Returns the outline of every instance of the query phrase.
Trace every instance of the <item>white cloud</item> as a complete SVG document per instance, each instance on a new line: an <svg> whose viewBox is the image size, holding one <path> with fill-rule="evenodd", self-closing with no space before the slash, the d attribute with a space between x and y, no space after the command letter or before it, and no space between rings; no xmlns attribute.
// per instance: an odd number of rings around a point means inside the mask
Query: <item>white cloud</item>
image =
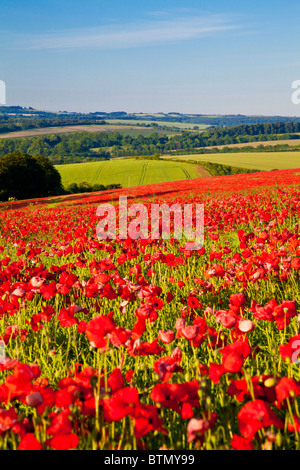
<svg viewBox="0 0 300 470"><path fill-rule="evenodd" d="M116 24L103 27L63 31L55 31L43 34L39 34L23 37L18 48L29 50L57 50L98 49L107 50L166 44L181 41L190 40L224 31L233 30L241 28L236 19L226 15L194 16L189 15L170 19L158 19L118 25Z"/></svg>

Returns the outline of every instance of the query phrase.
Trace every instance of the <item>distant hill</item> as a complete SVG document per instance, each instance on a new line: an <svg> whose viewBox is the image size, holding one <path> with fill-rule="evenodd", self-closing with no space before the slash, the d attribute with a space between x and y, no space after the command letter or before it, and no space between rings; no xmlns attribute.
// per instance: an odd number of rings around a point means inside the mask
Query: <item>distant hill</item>
<svg viewBox="0 0 300 470"><path fill-rule="evenodd" d="M157 114L137 114L120 114L119 119L125 120L127 119L141 121L148 121L150 120L160 122L165 122L182 123L198 125L199 124L210 126L222 127L226 126L235 126L243 124L257 124L281 122L285 123L290 122L300 122L300 117L286 116L266 116L232 115L215 115L189 114L171 113L165 114L161 113ZM116 112L114 115L106 113L95 114L98 118L102 118L108 121L111 119L116 119Z"/></svg>
<svg viewBox="0 0 300 470"><path fill-rule="evenodd" d="M284 116L276 115L272 116L256 115L244 115L240 114L234 115L229 114L225 115L189 114L184 114L175 112L165 113L128 113L124 111L110 112L110 113L101 111L85 113L63 111L55 112L43 110L37 110L31 107L13 106L0 106L0 119L6 117L16 117L16 118L33 116L37 117L60 118L64 117L80 119L87 119L90 121L99 121L99 119L119 119L126 120L166 122L183 123L187 123L196 125L201 124L220 127L227 126L234 126L242 124L256 124L280 122L300 122L300 117L292 116Z"/></svg>

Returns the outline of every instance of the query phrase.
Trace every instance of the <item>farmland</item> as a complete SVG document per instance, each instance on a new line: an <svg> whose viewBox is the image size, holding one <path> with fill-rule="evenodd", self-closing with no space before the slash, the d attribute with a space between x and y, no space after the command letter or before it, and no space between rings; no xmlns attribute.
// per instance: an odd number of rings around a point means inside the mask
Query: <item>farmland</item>
<svg viewBox="0 0 300 470"><path fill-rule="evenodd" d="M297 362L299 295L300 252L299 221L300 199L299 170L279 171L182 181L175 186L172 182L83 196L57 198L55 208L46 208L50 200L17 202L2 206L1 223L2 228L0 301L1 315L0 333L2 342L0 397L1 449L54 450L208 450L285 450L300 449L299 418L300 377ZM95 232L99 219L95 211L100 202L116 200L122 194L127 194L131 202L142 201L149 211L152 202L203 203L205 208L205 239L203 249L186 251L184 239L98 239Z"/></svg>
<svg viewBox="0 0 300 470"><path fill-rule="evenodd" d="M201 176L209 176L209 173L203 169L198 169L195 165L182 163L148 160L120 159L115 160L59 165L56 167L62 176L62 182L65 187L72 183L79 183L86 182L90 184L121 184L122 187L135 186L194 178Z"/></svg>
<svg viewBox="0 0 300 470"><path fill-rule="evenodd" d="M17 131L13 132L0 134L0 139L4 139L21 138L39 136L61 134L67 134L81 132L89 132L93 133L98 132L118 132L121 134L136 136L137 135L148 135L154 132L152 128L143 126L129 125L124 124L122 125L115 124L111 123L113 124L101 125L94 124L88 125L79 125L55 127L46 127L28 130ZM170 130L166 130L162 129L160 132L167 135L172 135L177 132Z"/></svg>
<svg viewBox="0 0 300 470"><path fill-rule="evenodd" d="M262 170L263 171L269 171L275 169L291 169L300 167L300 151L295 151L291 152L287 151L285 152L253 152L249 153L245 152L206 154L173 155L164 155L165 160L169 158L176 160L197 161L204 161L237 167Z"/></svg>
<svg viewBox="0 0 300 470"><path fill-rule="evenodd" d="M31 149L38 152L48 148L51 158L64 150L81 160L89 149L94 161L56 165L65 187L72 183L121 184L121 188L82 194L61 194L37 199L11 200L0 204L0 450L143 450L154 451L241 450L300 450L300 377L298 364L300 303L299 289L300 275L300 175L299 152L278 151L175 155L190 145L196 150L203 134L183 133L171 138L159 135L131 137L125 134L75 133L69 139L56 135L47 140L30 141ZM198 221L195 213L178 237L175 215L169 219L169 236L165 237L166 219L152 219L153 206L169 207L174 204L182 210L200 204L204 206L204 244L189 251L187 242L194 238L187 229ZM219 163L249 169L249 173L211 176L206 169L188 160ZM121 230L120 196L129 204L139 203L137 219L127 216ZM202 143L222 142L230 137L230 130L216 130L206 135ZM113 158L104 152L123 153L135 151L137 157ZM156 153L157 149L174 151L163 159ZM230 140L237 140L240 129L234 129ZM109 216L101 220L101 203ZM141 226L150 233L142 237Z"/></svg>
<svg viewBox="0 0 300 470"><path fill-rule="evenodd" d="M278 140L270 141L262 142L264 141L254 142L251 143L251 147L257 148L258 147L267 147L272 146L274 147L280 145L287 146L293 148L297 148L299 145L295 139L291 139L285 140L283 139L279 141ZM232 144L227 145L211 146L212 147L207 146L206 148L211 149L215 148L222 149L227 148L232 149L236 149L240 148L249 147L250 144L248 142L244 143Z"/></svg>
<svg viewBox="0 0 300 470"><path fill-rule="evenodd" d="M252 125L248 126L242 125L229 128L216 128L204 130L194 130L174 129L170 127L149 127L121 125L120 126L108 125L64 126L58 127L53 134L54 128L49 129L50 134L43 134L48 128L21 131L25 133L16 138L14 132L1 135L7 138L0 139L0 155L16 152L25 152L34 156L42 155L48 157L54 164L75 163L86 161L92 161L98 158L103 158L135 156L150 156L156 153L163 155L170 154L174 155L193 154L211 154L214 146L227 146L237 144L241 146L241 151L247 152L247 147L251 146L251 152L255 154L256 146L266 142L273 142L269 147L264 147L264 151L288 151L283 142L294 141L296 147L299 140L300 123L276 123L272 124ZM278 147L273 148L274 141L278 141ZM227 151L232 152L237 149L228 147ZM41 135L29 135L40 131ZM223 148L220 153L226 152Z"/></svg>
<svg viewBox="0 0 300 470"><path fill-rule="evenodd" d="M150 125L148 126L155 125L160 127L158 128L165 127L183 130L205 130L211 126L204 124L196 124L188 123L177 121L167 121L161 120L157 121L149 120L144 119L139 121L138 119L132 120L128 119L124 120L120 119L110 119L106 121L106 122L112 125L133 125L137 126L137 125L141 126Z"/></svg>
<svg viewBox="0 0 300 470"><path fill-rule="evenodd" d="M22 450L39 452L36 459L63 457L86 460L94 452L99 470L109 466L146 470L146 465L180 465L192 470L204 470L205 456L217 466L213 451L225 451L230 469L249 457L271 461L270 451L286 459L292 451L300 451L300 137L299 2L177 1L29 1L22 0L1 2L0 145L0 447L2 462Z"/></svg>

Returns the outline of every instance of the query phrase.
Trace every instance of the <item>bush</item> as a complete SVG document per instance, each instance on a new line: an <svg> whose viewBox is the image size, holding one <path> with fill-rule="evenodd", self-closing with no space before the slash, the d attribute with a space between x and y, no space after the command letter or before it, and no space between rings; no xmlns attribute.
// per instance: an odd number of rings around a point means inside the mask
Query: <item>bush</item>
<svg viewBox="0 0 300 470"><path fill-rule="evenodd" d="M10 198L21 199L27 199L43 197L53 195L62 194L63 190L60 174L54 167L51 162L44 157L36 157L20 152L15 152L0 157L0 200L5 201Z"/></svg>
<svg viewBox="0 0 300 470"><path fill-rule="evenodd" d="M61 179L61 176L58 170L54 166L52 162L46 157L42 156L36 156L35 159L40 165L44 169L45 177L45 183L46 187L45 188L48 196L53 196L63 194L64 191Z"/></svg>
<svg viewBox="0 0 300 470"><path fill-rule="evenodd" d="M65 194L75 194L91 192L96 192L106 190L117 189L123 187L119 184L110 184L106 186L101 184L96 184L92 185L88 183L84 182L80 183L73 183L69 185L65 188Z"/></svg>

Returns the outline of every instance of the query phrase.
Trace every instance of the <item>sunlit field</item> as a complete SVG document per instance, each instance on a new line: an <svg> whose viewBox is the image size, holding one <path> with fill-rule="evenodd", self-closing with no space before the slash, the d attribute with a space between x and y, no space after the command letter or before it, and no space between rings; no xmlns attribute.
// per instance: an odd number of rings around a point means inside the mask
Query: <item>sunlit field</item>
<svg viewBox="0 0 300 470"><path fill-rule="evenodd" d="M256 169L264 171L271 171L276 169L280 170L287 169L295 169L300 167L300 151L270 152L262 151L264 152L254 152L246 153L247 152L234 153L198 154L182 155L175 155L165 156L166 159L171 158L180 160L207 161L235 167L243 168Z"/></svg>
<svg viewBox="0 0 300 470"><path fill-rule="evenodd" d="M132 188L83 196L57 198L55 207L47 209L48 199L1 205L0 281L0 449L81 450L147 450L231 450L285 450L300 449L300 420L299 407L300 383L298 359L299 347L300 200L299 171L290 171L198 179L157 185ZM143 202L150 212L151 203L203 203L205 210L205 239L203 249L187 251L184 239L97 239L97 207L103 202L114 202L118 214L118 196L127 193L128 203Z"/></svg>
<svg viewBox="0 0 300 470"><path fill-rule="evenodd" d="M200 171L194 164L147 160L123 159L115 159L117 160L59 165L55 166L61 174L63 186L67 186L72 183L79 183L86 182L92 184L120 184L124 187L153 184L186 179L197 178L200 176ZM202 169L202 175L209 176L209 173Z"/></svg>

